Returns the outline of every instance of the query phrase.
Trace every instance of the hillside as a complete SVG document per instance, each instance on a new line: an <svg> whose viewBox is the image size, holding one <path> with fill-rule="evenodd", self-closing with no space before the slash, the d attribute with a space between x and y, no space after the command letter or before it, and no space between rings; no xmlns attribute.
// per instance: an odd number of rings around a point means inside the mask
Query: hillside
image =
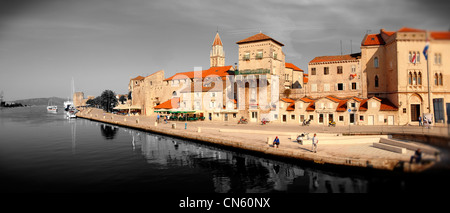
<svg viewBox="0 0 450 213"><path fill-rule="evenodd" d="M18 103L20 103L24 105L43 105L47 106L49 103L50 98L51 100L51 104L61 106L63 106L64 101L67 99L55 97L51 97L49 98L36 98L17 100L13 102Z"/></svg>

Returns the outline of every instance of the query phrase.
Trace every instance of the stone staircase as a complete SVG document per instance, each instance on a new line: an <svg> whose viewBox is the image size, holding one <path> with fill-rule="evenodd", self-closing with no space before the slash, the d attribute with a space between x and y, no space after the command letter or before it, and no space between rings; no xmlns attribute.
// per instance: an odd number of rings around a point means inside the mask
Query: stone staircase
<svg viewBox="0 0 450 213"><path fill-rule="evenodd" d="M374 147L394 152L404 154L406 154L407 150L411 150L414 151L420 148L421 150L424 154L435 155L439 155L440 151L437 149L433 147L423 144L415 142L388 138L380 138L379 142L374 142L373 145Z"/></svg>

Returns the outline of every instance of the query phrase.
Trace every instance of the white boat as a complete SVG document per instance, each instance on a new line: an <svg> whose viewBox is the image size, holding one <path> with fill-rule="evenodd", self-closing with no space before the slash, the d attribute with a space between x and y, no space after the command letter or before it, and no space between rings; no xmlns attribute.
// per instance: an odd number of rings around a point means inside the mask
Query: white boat
<svg viewBox="0 0 450 213"><path fill-rule="evenodd" d="M52 105L51 99L50 98L49 103L47 107L47 112L50 112L55 113L59 110L58 109L56 105Z"/></svg>
<svg viewBox="0 0 450 213"><path fill-rule="evenodd" d="M72 109L68 111L67 110L66 115L67 119L75 118L77 117L76 115L77 111L76 109Z"/></svg>
<svg viewBox="0 0 450 213"><path fill-rule="evenodd" d="M58 110L56 105L50 105L48 106L47 107L47 112L51 112L56 113Z"/></svg>
<svg viewBox="0 0 450 213"><path fill-rule="evenodd" d="M64 107L65 111L69 111L73 108L74 108L73 102L69 100L68 101L64 101Z"/></svg>

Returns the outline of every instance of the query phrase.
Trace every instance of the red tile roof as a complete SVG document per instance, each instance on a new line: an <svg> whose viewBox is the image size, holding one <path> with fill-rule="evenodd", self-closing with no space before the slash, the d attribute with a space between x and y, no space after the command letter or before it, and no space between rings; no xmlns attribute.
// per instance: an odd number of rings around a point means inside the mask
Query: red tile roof
<svg viewBox="0 0 450 213"><path fill-rule="evenodd" d="M299 100L301 100L308 103L310 102L314 102L314 100L307 97L304 97Z"/></svg>
<svg viewBox="0 0 450 213"><path fill-rule="evenodd" d="M229 72L232 68L232 66L225 66L221 67L210 67L209 69L200 71L195 71L178 73L164 80L166 81L178 79L183 79L188 78L193 79L194 77L198 77L196 75L200 76L203 78L210 76L227 77L225 76L229 75L228 70Z"/></svg>
<svg viewBox="0 0 450 213"><path fill-rule="evenodd" d="M382 37L381 34L369 34L367 35L366 35L361 44L363 46L383 45L385 44L385 42Z"/></svg>
<svg viewBox="0 0 450 213"><path fill-rule="evenodd" d="M254 42L262 41L271 40L281 46L285 46L283 44L268 36L262 33L258 33L258 34L251 36L245 39L241 40L235 43L240 44Z"/></svg>
<svg viewBox="0 0 450 213"><path fill-rule="evenodd" d="M153 108L155 109L168 109L179 108L180 98L173 98L169 100L158 105Z"/></svg>
<svg viewBox="0 0 450 213"><path fill-rule="evenodd" d="M333 96L330 95L325 97L335 102L339 102L342 100L340 99L339 99Z"/></svg>
<svg viewBox="0 0 450 213"><path fill-rule="evenodd" d="M347 101L349 100L341 100L341 102L340 100L336 109L337 112L345 112L347 109Z"/></svg>
<svg viewBox="0 0 450 213"><path fill-rule="evenodd" d="M412 28L404 27L400 29L399 28L398 32L426 32L425 30Z"/></svg>
<svg viewBox="0 0 450 213"><path fill-rule="evenodd" d="M286 109L286 111L294 111L295 109L295 103L291 103Z"/></svg>
<svg viewBox="0 0 450 213"><path fill-rule="evenodd" d="M367 103L368 99L363 99L360 101L360 105L359 110L362 111L367 111L368 108Z"/></svg>
<svg viewBox="0 0 450 213"><path fill-rule="evenodd" d="M398 109L398 107L397 107L391 102L387 99L385 98L381 98L380 97L381 101L380 111L397 111Z"/></svg>
<svg viewBox="0 0 450 213"><path fill-rule="evenodd" d="M303 81L304 83L308 83L309 79L308 77L303 77Z"/></svg>
<svg viewBox="0 0 450 213"><path fill-rule="evenodd" d="M315 111L315 101L312 101L308 106L306 109L306 111Z"/></svg>
<svg viewBox="0 0 450 213"><path fill-rule="evenodd" d="M130 79L133 80L140 80L144 79L144 77L139 75L140 76L137 76L136 78Z"/></svg>
<svg viewBox="0 0 450 213"><path fill-rule="evenodd" d="M396 31L386 31L383 29L380 30L381 34L386 34L384 35L390 36L396 33L394 32Z"/></svg>
<svg viewBox="0 0 450 213"><path fill-rule="evenodd" d="M354 54L343 55L327 56L320 56L316 57L308 63L313 63L328 62L339 61L356 60L361 58L361 53L356 53Z"/></svg>
<svg viewBox="0 0 450 213"><path fill-rule="evenodd" d="M430 35L433 39L440 40L450 40L450 32L431 32Z"/></svg>
<svg viewBox="0 0 450 213"><path fill-rule="evenodd" d="M212 46L214 46L218 45L223 46L222 43L221 39L220 38L218 31L214 39Z"/></svg>
<svg viewBox="0 0 450 213"><path fill-rule="evenodd" d="M287 98L281 98L282 101L289 103L294 103L295 101L291 99Z"/></svg>
<svg viewBox="0 0 450 213"><path fill-rule="evenodd" d="M295 71L304 71L293 64L291 63L287 63L286 61L285 66L287 68L289 68L294 70Z"/></svg>

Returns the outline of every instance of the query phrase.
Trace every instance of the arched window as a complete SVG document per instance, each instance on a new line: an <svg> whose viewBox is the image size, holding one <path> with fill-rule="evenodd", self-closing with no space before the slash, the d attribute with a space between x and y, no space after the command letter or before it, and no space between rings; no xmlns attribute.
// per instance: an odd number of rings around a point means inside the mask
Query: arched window
<svg viewBox="0 0 450 213"><path fill-rule="evenodd" d="M378 87L379 85L379 79L377 74L375 77L375 87Z"/></svg>
<svg viewBox="0 0 450 213"><path fill-rule="evenodd" d="M374 67L377 68L379 67L379 62L378 57L375 57L374 60Z"/></svg>
<svg viewBox="0 0 450 213"><path fill-rule="evenodd" d="M412 74L413 73L409 72L408 81L411 86L412 84Z"/></svg>
<svg viewBox="0 0 450 213"><path fill-rule="evenodd" d="M419 63L420 63L420 52L417 52L416 58L416 62Z"/></svg>
<svg viewBox="0 0 450 213"><path fill-rule="evenodd" d="M419 72L418 77L418 85L422 85L422 77L421 72Z"/></svg>
<svg viewBox="0 0 450 213"><path fill-rule="evenodd" d="M177 92L175 91L173 91L172 96L175 97L177 96Z"/></svg>
<svg viewBox="0 0 450 213"><path fill-rule="evenodd" d="M437 73L436 73L434 78L435 82L435 85L438 85L438 81L439 77Z"/></svg>
<svg viewBox="0 0 450 213"><path fill-rule="evenodd" d="M413 53L409 52L409 61L408 59L409 63L411 63L412 59L412 54Z"/></svg>
<svg viewBox="0 0 450 213"><path fill-rule="evenodd" d="M439 85L441 85L442 87L443 83L443 76L441 72L439 75Z"/></svg>
<svg viewBox="0 0 450 213"><path fill-rule="evenodd" d="M417 74L418 73L414 72L413 79L413 85L417 85Z"/></svg>

